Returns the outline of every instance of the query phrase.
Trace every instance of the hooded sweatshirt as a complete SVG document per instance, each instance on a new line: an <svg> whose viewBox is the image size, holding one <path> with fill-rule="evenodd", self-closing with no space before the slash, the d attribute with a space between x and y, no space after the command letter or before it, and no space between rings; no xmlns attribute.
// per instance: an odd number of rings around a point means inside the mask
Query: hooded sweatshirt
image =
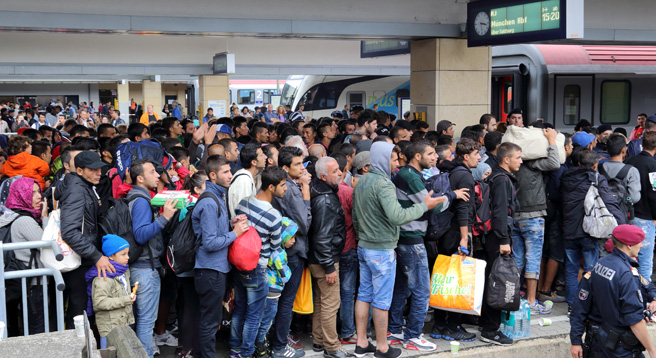
<svg viewBox="0 0 656 358"><path fill-rule="evenodd" d="M12 177L20 175L35 179L41 187L41 191L45 189L45 182L44 177L50 173L50 169L47 163L39 158L27 152L22 152L16 155L10 156L0 169L0 174L7 177Z"/></svg>
<svg viewBox="0 0 656 358"><path fill-rule="evenodd" d="M353 225L359 240L358 246L366 249L383 250L392 250L396 248L399 236L399 226L406 224L421 217L428 208L424 202L418 203L404 209L397 199L395 186L390 179L391 175L390 161L394 145L386 142L376 142L371 147L370 156L371 168L367 174L362 177L354 189L353 216Z"/></svg>

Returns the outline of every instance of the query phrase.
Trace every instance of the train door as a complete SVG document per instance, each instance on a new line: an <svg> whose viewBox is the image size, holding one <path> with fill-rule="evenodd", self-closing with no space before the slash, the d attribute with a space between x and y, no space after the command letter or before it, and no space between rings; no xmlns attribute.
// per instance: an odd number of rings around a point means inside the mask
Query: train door
<svg viewBox="0 0 656 358"><path fill-rule="evenodd" d="M593 96L594 80L594 76L563 76L556 75L554 78L554 97L553 101L554 105L554 123L556 128L573 128L580 119L588 119L594 126L594 112L593 108L594 104Z"/></svg>
<svg viewBox="0 0 656 358"><path fill-rule="evenodd" d="M507 122L508 113L514 108L514 95L513 76L509 75L507 76L496 76L493 78L492 103L492 113L496 115L500 122Z"/></svg>

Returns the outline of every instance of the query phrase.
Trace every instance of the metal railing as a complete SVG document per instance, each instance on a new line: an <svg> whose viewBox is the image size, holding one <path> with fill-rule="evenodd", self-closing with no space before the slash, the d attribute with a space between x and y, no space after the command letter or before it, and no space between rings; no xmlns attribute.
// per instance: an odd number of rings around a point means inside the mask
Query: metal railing
<svg viewBox="0 0 656 358"><path fill-rule="evenodd" d="M64 331L64 315L63 292L65 286L63 278L61 274L58 270L50 268L42 268L4 272L4 251L10 251L28 249L51 248L55 254L55 258L59 261L63 260L63 254L58 244L53 241L38 241L3 244L0 240L0 321L7 323L5 280L14 279L21 279L22 297L22 308L24 332L25 336L29 335L27 295L27 278L42 277L43 285L44 324L45 332L49 332L48 287L47 276L51 276L54 278L56 290L56 305L57 331ZM3 338L7 338L7 329L5 329Z"/></svg>

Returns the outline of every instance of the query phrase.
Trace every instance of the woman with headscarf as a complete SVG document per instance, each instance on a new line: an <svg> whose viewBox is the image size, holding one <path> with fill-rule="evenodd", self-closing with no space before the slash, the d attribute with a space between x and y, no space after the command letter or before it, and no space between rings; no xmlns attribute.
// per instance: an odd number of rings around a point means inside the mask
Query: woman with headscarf
<svg viewBox="0 0 656 358"><path fill-rule="evenodd" d="M43 224L47 222L47 206L42 198L41 188L38 182L31 178L23 177L16 180L11 184L5 206L8 210L0 217L0 228L9 227L12 242L40 241L43 234ZM44 332L43 297L41 283L41 278L35 278L27 281L28 307L24 308L28 310L29 333L35 334ZM8 317L10 332L19 332L17 325L11 324L18 321L19 310L17 308L21 301L21 285L19 280L8 280L7 285L7 291L9 295L7 312L16 318ZM26 250L15 250L17 269L41 268L39 250Z"/></svg>

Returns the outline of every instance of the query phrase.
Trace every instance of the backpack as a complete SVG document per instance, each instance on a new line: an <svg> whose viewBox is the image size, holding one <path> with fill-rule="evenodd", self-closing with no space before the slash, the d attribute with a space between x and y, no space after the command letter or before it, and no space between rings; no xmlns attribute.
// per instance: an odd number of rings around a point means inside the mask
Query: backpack
<svg viewBox="0 0 656 358"><path fill-rule="evenodd" d="M432 211L428 219L428 225L426 233L425 240L430 241L438 241L449 229L454 215L452 211L448 209L450 205L444 205L442 211L438 213ZM434 192L433 197L438 197L452 191L450 186L449 173L445 172L434 175L425 181L426 188L430 193L431 189Z"/></svg>
<svg viewBox="0 0 656 358"><path fill-rule="evenodd" d="M634 207L628 192L628 188L624 181L629 172L632 167L631 165L625 164L615 177L610 178L603 165L599 165L599 173L603 175L608 181L608 187L610 195L614 197L618 203L620 209L627 219L626 223L630 223L634 218Z"/></svg>
<svg viewBox="0 0 656 358"><path fill-rule="evenodd" d="M159 142L158 142L145 139L138 142L133 142L131 141L120 144L117 148L115 157L116 161L117 174L119 175L122 181L125 181L126 172L134 161L141 159L150 160L159 174L166 173L173 163L173 158L167 153ZM166 166L163 165L164 157L169 157Z"/></svg>
<svg viewBox="0 0 656 358"><path fill-rule="evenodd" d="M613 229L618 226L616 219L608 210L605 204L601 198L598 191L598 174L595 172L595 181L591 183L584 200L584 215L582 227L584 232L585 232L594 238L604 239L608 239L612 233Z"/></svg>
<svg viewBox="0 0 656 358"><path fill-rule="evenodd" d="M13 271L26 270L30 269L34 266L36 266L36 254L38 249L31 249L30 261L28 265L26 265L21 261L16 258L14 250L7 250L2 252L4 263L4 272ZM20 299L22 290L21 284L21 280L15 279L10 280L6 280L5 285L6 301L12 301ZM25 212L17 211L13 211L19 214L12 222L5 226L0 228L0 239L3 244L7 244L12 243L11 228L15 220L23 216L28 216L33 218L31 215Z"/></svg>
<svg viewBox="0 0 656 358"><path fill-rule="evenodd" d="M129 259L128 264L133 264L142 254L144 247L150 251L147 244L143 245L138 244L134 238L133 231L130 202L124 198L117 199L109 198L109 208L104 215L99 218L98 225L100 238L107 234L113 234L119 236L127 241L130 245L129 252ZM152 253L150 256L151 266L153 265Z"/></svg>
<svg viewBox="0 0 656 358"><path fill-rule="evenodd" d="M193 229L192 220L192 216L194 209L199 202L205 198L212 198L216 203L218 208L217 217L220 217L221 213L220 203L214 194L206 191L200 195L195 205L189 207L186 215L182 221L176 220L177 224L169 230L170 236L169 242L166 246L166 259L168 264L175 274L179 274L190 271L194 268L195 264L196 253L201 244L200 233L197 237Z"/></svg>
<svg viewBox="0 0 656 358"><path fill-rule="evenodd" d="M494 309L509 311L517 311L520 306L520 290L521 280L519 268L513 258L509 255L500 255L494 262L486 282L485 294L488 305Z"/></svg>
<svg viewBox="0 0 656 358"><path fill-rule="evenodd" d="M9 195L9 191L11 184L18 179L24 177L21 175L17 175L19 176L9 177L5 177L1 179L0 180L0 205L3 207Z"/></svg>
<svg viewBox="0 0 656 358"><path fill-rule="evenodd" d="M472 227L472 232L473 236L480 236L488 233L492 229L491 224L491 219L492 217L491 210L490 183L487 179L483 181L476 181L474 189L475 193L474 197L475 205L475 213L476 213Z"/></svg>

